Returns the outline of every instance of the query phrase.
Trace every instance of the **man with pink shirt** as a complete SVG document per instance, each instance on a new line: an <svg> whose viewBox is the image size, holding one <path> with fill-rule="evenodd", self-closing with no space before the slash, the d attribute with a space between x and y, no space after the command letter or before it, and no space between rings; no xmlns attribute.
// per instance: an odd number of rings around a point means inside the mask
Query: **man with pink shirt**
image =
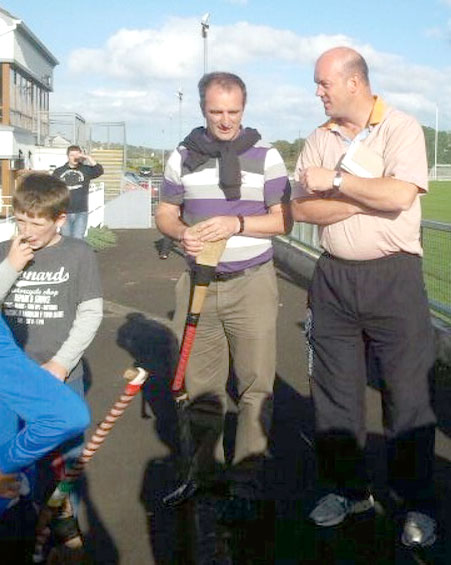
<svg viewBox="0 0 451 565"><path fill-rule="evenodd" d="M408 547L432 545L436 539L432 474L436 420L431 399L431 371L434 360L433 334L422 274L420 233L421 213L419 195L427 191L427 159L422 129L414 118L387 105L381 98L373 96L368 77L368 67L362 56L351 48L337 47L322 54L315 66L316 95L320 97L329 120L308 137L297 162L292 207L293 219L318 225L323 253L317 264L309 293L309 312L306 329L309 346L311 386L315 411L319 481L324 493L309 516L319 526L337 525L350 515L374 510L374 500L369 489L364 457L365 439L365 393L368 367L376 371L381 382L390 492L404 514L402 541Z"/></svg>

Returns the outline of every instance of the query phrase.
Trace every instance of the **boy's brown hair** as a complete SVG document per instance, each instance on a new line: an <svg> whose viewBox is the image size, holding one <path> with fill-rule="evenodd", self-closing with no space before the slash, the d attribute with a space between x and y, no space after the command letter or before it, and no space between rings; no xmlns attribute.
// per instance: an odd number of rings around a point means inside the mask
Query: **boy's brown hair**
<svg viewBox="0 0 451 565"><path fill-rule="evenodd" d="M61 214L66 213L69 205L70 193L65 183L61 180L46 173L36 172L23 175L20 179L12 200L12 204L14 212L24 213L32 217L36 216L56 220Z"/></svg>

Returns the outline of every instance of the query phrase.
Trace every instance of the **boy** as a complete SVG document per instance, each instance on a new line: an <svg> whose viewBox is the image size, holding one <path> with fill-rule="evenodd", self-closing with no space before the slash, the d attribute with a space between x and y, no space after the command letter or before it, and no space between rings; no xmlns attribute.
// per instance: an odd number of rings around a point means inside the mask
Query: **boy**
<svg viewBox="0 0 451 565"><path fill-rule="evenodd" d="M7 555L11 563L22 563L32 554L36 513L27 494L30 487L29 481L33 475L32 464L45 454L69 438L82 432L89 423L89 415L86 405L78 396L28 358L15 343L12 335L3 318L0 315L0 551L3 556Z"/></svg>
<svg viewBox="0 0 451 565"><path fill-rule="evenodd" d="M11 241L0 243L0 301L3 305L3 312L18 344L36 361L61 381L65 382L83 398L83 369L81 357L94 337L102 319L102 300L98 268L95 256L90 247L82 241L61 236L60 229L64 223L69 202L69 191L64 182L50 175L35 172L23 176L13 197L13 207L19 234ZM83 438L79 437L73 446L66 445L63 452L66 462L74 460L80 454Z"/></svg>

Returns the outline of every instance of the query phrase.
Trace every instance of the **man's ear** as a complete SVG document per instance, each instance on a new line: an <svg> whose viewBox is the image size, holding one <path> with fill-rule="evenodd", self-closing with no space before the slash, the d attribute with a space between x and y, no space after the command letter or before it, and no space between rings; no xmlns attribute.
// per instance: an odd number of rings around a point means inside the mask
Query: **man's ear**
<svg viewBox="0 0 451 565"><path fill-rule="evenodd" d="M205 111L202 105L202 103L200 103L200 106L201 112L204 118L206 118Z"/></svg>
<svg viewBox="0 0 451 565"><path fill-rule="evenodd" d="M358 76L359 75L352 75L352 76L348 78L348 87L350 92L355 93L359 88L360 84L360 80Z"/></svg>

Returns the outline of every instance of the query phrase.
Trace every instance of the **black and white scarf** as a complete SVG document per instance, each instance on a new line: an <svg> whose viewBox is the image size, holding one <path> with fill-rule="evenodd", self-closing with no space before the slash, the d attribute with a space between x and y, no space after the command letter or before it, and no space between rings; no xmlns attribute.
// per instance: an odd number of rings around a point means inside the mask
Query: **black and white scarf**
<svg viewBox="0 0 451 565"><path fill-rule="evenodd" d="M212 140L206 135L207 131L204 127L198 127L191 131L181 144L188 149L188 154L184 162L184 166L188 171L193 172L201 165L207 162L210 157L219 158L219 186L223 190L227 200L236 200L241 198L241 171L238 156L252 147L261 137L257 129L247 128L242 129L239 135L236 139L229 141Z"/></svg>

